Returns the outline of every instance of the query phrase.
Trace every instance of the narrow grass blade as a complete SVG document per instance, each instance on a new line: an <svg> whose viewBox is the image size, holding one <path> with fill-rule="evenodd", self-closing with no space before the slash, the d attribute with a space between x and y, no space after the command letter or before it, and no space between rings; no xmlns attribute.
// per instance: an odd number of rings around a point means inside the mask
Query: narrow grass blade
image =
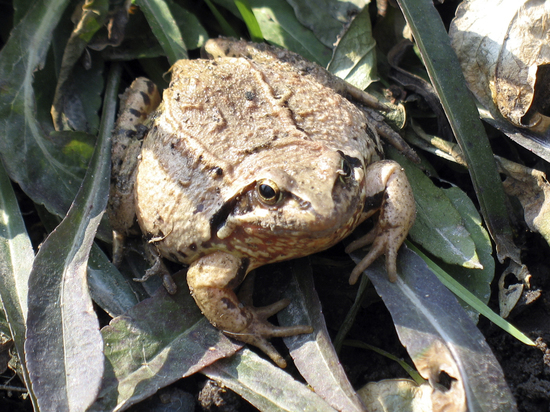
<svg viewBox="0 0 550 412"><path fill-rule="evenodd" d="M252 41L257 42L261 42L264 40L260 26L254 14L248 1L246 0L235 0L235 3L244 21L247 26Z"/></svg>
<svg viewBox="0 0 550 412"><path fill-rule="evenodd" d="M535 346L534 342L520 331L500 316L494 312L482 301L449 275L427 256L409 242L406 244L425 261L429 267L436 275L443 284L460 299L469 305L478 312L523 343L531 346Z"/></svg>

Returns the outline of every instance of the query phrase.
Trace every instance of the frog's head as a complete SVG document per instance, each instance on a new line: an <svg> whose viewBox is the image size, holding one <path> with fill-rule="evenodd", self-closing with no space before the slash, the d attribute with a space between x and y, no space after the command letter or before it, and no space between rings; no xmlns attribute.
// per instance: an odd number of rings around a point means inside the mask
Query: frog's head
<svg viewBox="0 0 550 412"><path fill-rule="evenodd" d="M351 232L360 221L365 200L365 168L364 161L341 150L335 150L319 144L298 144L269 151L269 159L258 156L249 164L240 165L239 175L244 176L236 186L238 190L214 217L211 223L218 238L243 248L262 249L269 248L271 256L279 254L283 260L291 255L304 255L330 247ZM254 169L251 164L264 166ZM293 246L298 246L300 250L292 251Z"/></svg>

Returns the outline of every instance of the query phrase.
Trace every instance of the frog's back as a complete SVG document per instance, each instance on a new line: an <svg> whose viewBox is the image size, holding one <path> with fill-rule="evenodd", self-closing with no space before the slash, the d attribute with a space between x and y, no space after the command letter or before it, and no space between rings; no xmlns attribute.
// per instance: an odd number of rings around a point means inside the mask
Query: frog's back
<svg viewBox="0 0 550 412"><path fill-rule="evenodd" d="M318 83L295 72L277 71L244 58L226 58L215 60L183 60L176 63L172 69L173 80L170 88L164 94L165 113L171 114L168 118L175 133L182 132L182 138L194 140L208 146L210 154L218 155L233 165L238 164L243 158L256 151L267 150L275 144L286 144L297 139L319 140L340 150L348 151L352 149L371 154L374 150L369 144L371 140L363 113L345 98Z"/></svg>

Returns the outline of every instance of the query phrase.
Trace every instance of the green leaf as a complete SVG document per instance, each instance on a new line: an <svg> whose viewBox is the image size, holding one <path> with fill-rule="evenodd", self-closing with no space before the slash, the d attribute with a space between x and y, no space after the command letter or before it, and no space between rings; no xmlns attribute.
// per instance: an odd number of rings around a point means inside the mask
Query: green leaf
<svg viewBox="0 0 550 412"><path fill-rule="evenodd" d="M188 58L186 46L184 42L179 28L166 1L162 0L136 0L136 4L141 8L155 36L160 43L165 52L170 64L174 64L177 60Z"/></svg>
<svg viewBox="0 0 550 412"><path fill-rule="evenodd" d="M306 27L312 30L320 41L327 47L332 48L338 37L342 32L344 25L348 23L351 16L367 6L371 0L354 0L345 2L332 0L288 0L288 3L292 6L299 21Z"/></svg>
<svg viewBox="0 0 550 412"><path fill-rule="evenodd" d="M10 178L18 183L29 197L39 204L43 204L53 213L63 216L66 212L79 187L81 179L74 169L65 165L65 158L59 147L49 140L44 128L51 128L51 125L39 124L37 117L45 118L50 107L36 106L32 83L36 70L43 64L52 33L69 0L53 0L48 2L37 2L11 34L9 41L0 52L0 156Z"/></svg>
<svg viewBox="0 0 550 412"><path fill-rule="evenodd" d="M491 293L491 283L493 280L495 272L495 263L492 253L492 245L488 233L482 225L481 218L475 206L469 197L460 189L456 187L452 187L447 189L442 189L461 216L466 228L475 244L476 249L479 260L483 268L471 269L459 266L446 264L440 264L443 269L478 298L486 304L489 300ZM473 320L477 321L478 311L473 310L468 304L465 309Z"/></svg>
<svg viewBox="0 0 550 412"><path fill-rule="evenodd" d="M399 162L405 170L414 194L417 207L417 215L415 223L409 233L412 239L426 250L448 263L455 264L470 268L481 268L475 245L466 227L462 218L443 190L435 186L429 178L409 160L397 153L395 149L388 147L387 153L389 157Z"/></svg>
<svg viewBox="0 0 550 412"><path fill-rule="evenodd" d="M36 1L34 0L16 0L11 3L13 3L14 11L14 25L17 25L23 18Z"/></svg>
<svg viewBox="0 0 550 412"><path fill-rule="evenodd" d="M205 2L221 27L223 34L228 37L238 38L239 37L237 33L227 21L225 18L218 10L210 0L205 0ZM220 2L225 6L229 8L235 6L233 1L229 0L224 0ZM236 9L234 14L238 14ZM217 0L218 4L221 0Z"/></svg>
<svg viewBox="0 0 550 412"><path fill-rule="evenodd" d="M116 109L116 100L121 70L120 66L115 65L111 72L106 92L100 134L89 168L74 203L65 218L43 243L35 259L29 279L28 317L25 350L31 384L41 410L85 410L94 400L99 390L103 373L103 343L97 319L88 290L87 277L87 260L98 227L106 207L109 190L110 174L110 135L113 128Z"/></svg>
<svg viewBox="0 0 550 412"><path fill-rule="evenodd" d="M87 276L90 289L90 293L94 301L98 305L111 316L117 316L125 312L138 303L139 289L141 284L133 281L128 277L123 276L111 262L100 248L94 243L91 250L88 263ZM36 207L37 212L43 225L48 232L53 231L60 222L60 218L50 214L42 207ZM68 133L75 134L73 131Z"/></svg>
<svg viewBox="0 0 550 412"><path fill-rule="evenodd" d="M370 20L370 14L366 6L352 21L349 27L343 35L333 52L333 56L331 61L328 66L328 70L339 77L362 90L366 89L372 82L376 80L376 43L372 35L372 30Z"/></svg>
<svg viewBox="0 0 550 412"><path fill-rule="evenodd" d="M155 37L141 9L136 8L130 16L129 20L125 27L124 38L121 44L117 47L107 47L101 51L101 56L106 60L115 60L128 61L136 59L151 58L155 58L161 56L165 61L165 52ZM178 18L178 13L173 11L174 16Z"/></svg>
<svg viewBox="0 0 550 412"><path fill-rule="evenodd" d="M191 375L218 359L232 355L243 345L233 343L203 317L189 293L185 276L176 275L174 277L179 291L174 295L169 295L164 288L160 288L154 296L139 303L128 312L114 319L102 331L105 344L105 353L109 366L105 373L102 389L97 400L90 409L92 411L121 410L152 395L159 389L183 377Z"/></svg>
<svg viewBox="0 0 550 412"><path fill-rule="evenodd" d="M314 392L305 385L293 379L290 375L268 361L261 358L253 352L246 348L228 359L223 359L200 371L210 378L216 380L237 393L261 411L267 412L294 411L320 411L333 412L334 410Z"/></svg>
<svg viewBox="0 0 550 412"><path fill-rule="evenodd" d="M291 6L285 0L249 0L256 18L261 27L264 38L269 42L297 53L309 60L317 63L324 67L328 64L331 54L331 49L323 45L310 30L304 27L297 19Z"/></svg>
<svg viewBox="0 0 550 412"><path fill-rule="evenodd" d="M73 68L86 48L88 43L93 36L103 25L107 17L109 6L107 0L88 0L84 4L76 6L80 13L80 19L75 25L70 37L64 49L62 61L59 71L55 95L51 111L54 124L56 130L74 130L87 131L86 118L84 114L83 101L75 91L75 87L84 86L72 77ZM83 85L95 85L88 79Z"/></svg>
<svg viewBox="0 0 550 412"><path fill-rule="evenodd" d="M297 368L308 384L315 392L336 410L355 411L363 411L363 406L347 377L331 342L331 338L327 330L320 302L314 287L313 275L309 259L304 258L281 264L284 268L283 273L290 273L290 282L285 290L283 296L291 301L290 305L277 314L280 324L284 326L311 325L314 329L313 334L304 334L283 338L288 348Z"/></svg>
<svg viewBox="0 0 550 412"><path fill-rule="evenodd" d="M82 109L81 116L84 123L77 130L84 131L92 135L97 135L100 121L99 114L102 102L102 96L104 89L104 71L105 63L99 56L92 58L91 67L87 69L80 65L74 66L72 73L74 92L78 98Z"/></svg>
<svg viewBox="0 0 550 412"><path fill-rule="evenodd" d="M461 300L495 324L526 345L535 346L535 343L529 338L500 316L494 312L482 301L443 270L413 245L408 243L408 246L424 260L428 266L437 276L442 283Z"/></svg>
<svg viewBox="0 0 550 412"><path fill-rule="evenodd" d="M88 265L88 281L90 288L90 293L95 303L97 304L112 317L118 316L126 312L139 302L134 290L129 282L117 269L98 246L94 243L90 253Z"/></svg>
<svg viewBox="0 0 550 412"><path fill-rule="evenodd" d="M25 363L24 341L25 337L25 327L27 315L28 281L34 258L34 252L23 221L16 198L9 180L2 166L0 166L0 293L0 298L5 315L9 325L9 332L14 342L16 351L20 362L23 367L23 376L31 397L34 408L37 409L36 399L33 393Z"/></svg>
<svg viewBox="0 0 550 412"><path fill-rule="evenodd" d="M207 32L202 25L199 20L195 15L174 2L171 1L167 3L176 22L180 30L183 40L184 45L191 50L202 47L208 38L209 37Z"/></svg>
<svg viewBox="0 0 550 412"><path fill-rule="evenodd" d="M243 19L247 26L252 41L257 42L263 42L263 37L260 26L253 13L249 3L247 0L234 0L237 7Z"/></svg>
<svg viewBox="0 0 550 412"><path fill-rule="evenodd" d="M450 40L439 15L432 2L413 0L397 0L410 27L420 51L431 81L436 90L454 133L463 152L482 212L492 237L495 241L498 256L501 261L508 257L519 263L519 250L513 243L510 222L506 207L506 199L486 133L478 113L473 97L467 87L456 55L450 44Z"/></svg>
<svg viewBox="0 0 550 412"><path fill-rule="evenodd" d="M516 410L515 401L506 383L503 372L483 336L447 288L445 288L422 259L404 246L399 250L398 271L398 280L394 283L388 281L383 261L379 260L373 263L365 272L374 285L391 314L398 334L421 375L432 383L434 395L444 403L465 406L464 410L474 411L511 412ZM452 379L450 390L434 384L439 381L441 371L445 371ZM361 257L352 254L354 261L359 262Z"/></svg>

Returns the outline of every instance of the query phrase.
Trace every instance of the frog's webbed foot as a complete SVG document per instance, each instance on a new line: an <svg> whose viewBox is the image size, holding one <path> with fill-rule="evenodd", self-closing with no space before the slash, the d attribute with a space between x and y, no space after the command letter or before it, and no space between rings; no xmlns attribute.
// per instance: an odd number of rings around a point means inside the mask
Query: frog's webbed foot
<svg viewBox="0 0 550 412"><path fill-rule="evenodd" d="M378 221L373 229L366 235L350 244L346 249L348 253L368 244L372 244L370 251L354 269L350 276L350 283L354 284L364 270L374 262L381 255L386 255L386 268L390 282L396 281L396 265L397 253L415 219L415 205L413 193L403 170L398 163L389 160L374 163L368 167L366 179L368 183L367 196L367 204L370 204L370 200L378 199L373 208L365 211L366 218L379 210L380 214Z"/></svg>
<svg viewBox="0 0 550 412"><path fill-rule="evenodd" d="M222 331L228 336L260 348L266 354L279 366L285 368L286 362L268 340L273 337L283 337L312 332L314 330L309 326L279 327L271 324L267 319L286 307L291 301L284 299L264 307L252 307L251 302L252 283L246 282L239 295L246 304L242 304L233 290L241 281L246 273L246 267L240 259L229 254L221 252L216 252L200 259L189 266L187 278L191 293L202 312L213 325Z"/></svg>
<svg viewBox="0 0 550 412"><path fill-rule="evenodd" d="M267 306L261 307L244 306L242 309L246 317L251 320L244 330L239 332L232 332L225 330L222 331L228 336L243 342L256 346L266 354L281 368L285 368L287 364L268 339L275 337L283 337L292 336L300 334L312 333L314 329L310 326L298 326L282 327L276 326L267 321L268 318L274 315L286 307L291 302L287 299L284 299Z"/></svg>

